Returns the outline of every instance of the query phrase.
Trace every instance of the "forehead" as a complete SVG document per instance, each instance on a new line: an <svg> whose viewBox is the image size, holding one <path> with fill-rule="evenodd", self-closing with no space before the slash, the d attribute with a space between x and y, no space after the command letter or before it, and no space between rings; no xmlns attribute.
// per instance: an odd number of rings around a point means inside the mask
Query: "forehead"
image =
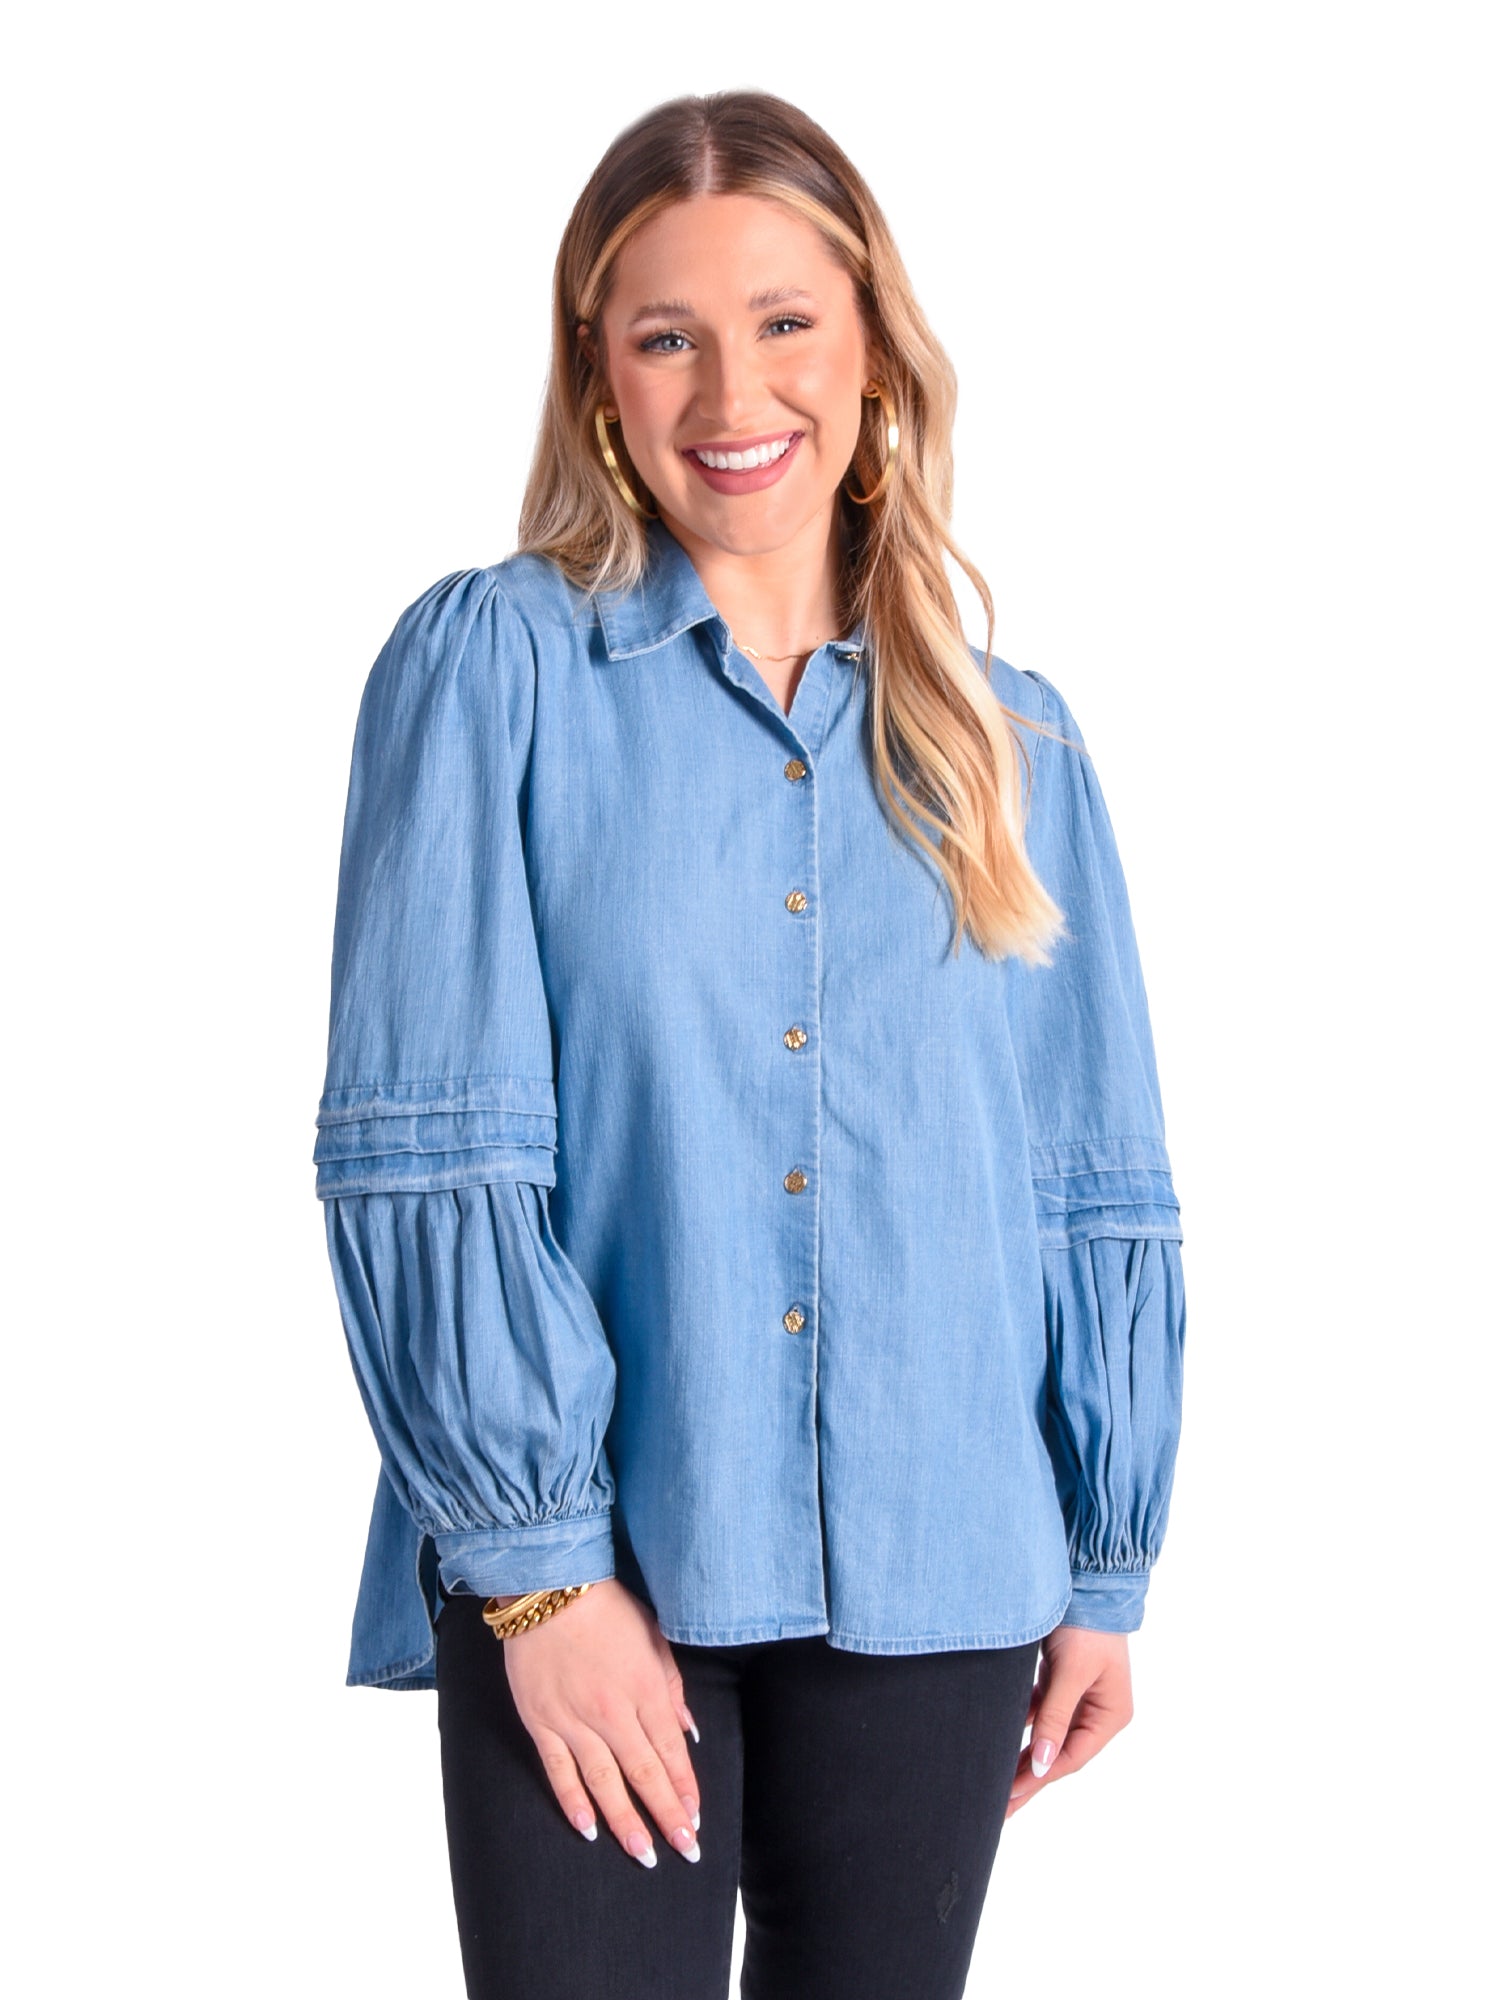
<svg viewBox="0 0 1500 2000"><path fill-rule="evenodd" d="M670 299L699 311L748 308L749 300L762 292L798 286L814 296L853 295L847 273L818 229L803 217L774 200L749 195L714 194L674 203L641 226L621 249L616 264L610 305L617 311L634 312L650 301Z"/></svg>

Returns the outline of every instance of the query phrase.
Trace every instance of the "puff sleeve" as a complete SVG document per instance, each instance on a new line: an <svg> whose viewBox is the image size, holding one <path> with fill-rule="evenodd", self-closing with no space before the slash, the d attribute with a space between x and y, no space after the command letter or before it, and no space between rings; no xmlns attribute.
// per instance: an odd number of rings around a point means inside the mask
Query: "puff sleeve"
<svg viewBox="0 0 1500 2000"><path fill-rule="evenodd" d="M591 1295L552 1231L547 1195L554 1185L557 1127L552 1033L533 924L525 840L526 777L537 671L530 636L490 571L462 571L439 582L404 613L369 674L356 728L336 904L327 1067L314 1152L334 1281L351 1359L386 1477L404 1509L435 1544L441 1578L449 1589L504 1594L613 1576L613 1480L604 1441L615 1393L615 1363Z"/></svg>
<svg viewBox="0 0 1500 2000"><path fill-rule="evenodd" d="M1016 963L1008 991L1012 1034L1023 1089L1043 1276L1048 1356L1047 1445L1067 1526L1073 1591L1062 1623L1129 1633L1142 1624L1149 1574L1165 1535L1180 1428L1185 1330L1180 1211L1167 1150L1151 1027L1124 874L1099 779L1071 710L1051 682L1034 673L1047 698L1045 723L1070 741L1038 738L1026 842L1033 864L1064 914L1066 927L1046 967Z"/></svg>

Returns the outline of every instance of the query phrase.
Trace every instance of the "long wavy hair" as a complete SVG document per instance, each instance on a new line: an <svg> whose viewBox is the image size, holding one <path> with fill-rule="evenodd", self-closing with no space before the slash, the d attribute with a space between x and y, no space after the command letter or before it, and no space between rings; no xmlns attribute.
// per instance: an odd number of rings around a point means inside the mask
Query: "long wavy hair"
<svg viewBox="0 0 1500 2000"><path fill-rule="evenodd" d="M1025 852L1021 759L1032 768L1020 728L1054 734L998 700L990 681L995 611L989 588L950 535L956 373L922 313L884 216L863 179L829 135L797 107L767 92L729 91L663 102L623 131L600 160L568 219L555 263L551 371L521 514L519 548L549 557L587 592L633 587L645 570L646 526L620 495L598 452L593 414L609 392L601 367L577 335L580 322L596 329L623 245L648 219L672 203L715 192L754 195L779 203L817 228L853 281L875 373L893 400L902 440L895 475L879 501L860 507L840 488L843 559L841 618L864 621L869 679L869 753L886 813L940 868L953 898L955 955L966 929L981 953L1045 964L1065 922ZM951 556L977 590L988 623L982 676L964 634L944 556ZM871 490L885 462L885 423L879 404L868 400L853 466L860 492ZM644 498L640 477L617 442L623 474Z"/></svg>

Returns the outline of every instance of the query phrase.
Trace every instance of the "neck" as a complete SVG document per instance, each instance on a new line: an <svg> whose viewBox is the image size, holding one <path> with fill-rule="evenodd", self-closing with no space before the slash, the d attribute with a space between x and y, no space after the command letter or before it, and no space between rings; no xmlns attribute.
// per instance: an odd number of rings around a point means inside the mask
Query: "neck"
<svg viewBox="0 0 1500 2000"><path fill-rule="evenodd" d="M663 516L664 523L687 551L708 595L741 648L748 646L767 658L808 652L830 639L840 637L840 552L836 521L831 516L813 521L787 544L770 551L746 554L727 550L696 535L675 517Z"/></svg>

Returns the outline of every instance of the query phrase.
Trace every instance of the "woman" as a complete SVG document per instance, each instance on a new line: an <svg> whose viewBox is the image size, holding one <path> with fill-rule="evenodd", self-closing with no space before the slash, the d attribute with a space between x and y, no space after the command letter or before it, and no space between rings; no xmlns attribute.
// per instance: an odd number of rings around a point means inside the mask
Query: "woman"
<svg viewBox="0 0 1500 2000"><path fill-rule="evenodd" d="M1165 1527L1179 1419L1183 1311L1179 1235L1144 989L1111 824L1075 720L1056 688L967 645L946 571L948 538L954 384L865 182L821 128L774 96L731 92L661 105L612 144L572 213L556 265L553 370L514 557L442 579L403 614L370 677L358 723L340 880L329 1063L316 1156L341 1313L382 1462L353 1636L350 1682L437 1689L449 1848L469 1994L703 1996L727 1992L737 1890L746 1915L744 1994L767 2000L961 1994L1003 1818L1089 1759L1130 1717L1128 1648Z"/></svg>

